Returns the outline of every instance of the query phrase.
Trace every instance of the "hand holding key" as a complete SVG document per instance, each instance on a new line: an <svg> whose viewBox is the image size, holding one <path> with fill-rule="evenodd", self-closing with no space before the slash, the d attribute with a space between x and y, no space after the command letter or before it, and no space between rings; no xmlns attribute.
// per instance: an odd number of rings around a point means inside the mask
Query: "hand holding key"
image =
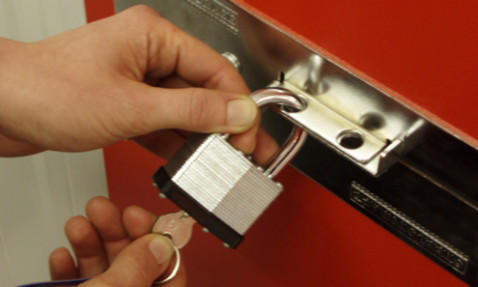
<svg viewBox="0 0 478 287"><path fill-rule="evenodd" d="M173 264L174 264L166 276L163 275L154 282L154 286L164 284L174 279L178 272L181 265L181 255L179 249L185 246L189 241L191 237L194 223L197 223L194 219L181 210L181 211L160 216L156 221L151 232L166 236L171 239L174 245L175 256Z"/></svg>
<svg viewBox="0 0 478 287"><path fill-rule="evenodd" d="M150 286L153 281L163 273L168 276L167 268L175 263L173 246L167 238L159 235L149 234L156 217L140 207L134 206L126 208L123 213L108 199L100 197L90 201L87 206L87 218L79 216L70 219L66 225L65 230L79 265L75 265L73 258L66 248L58 248L50 255L50 268L52 280L60 280L95 277L83 284L87 286L95 286L99 283L109 286ZM173 287L186 286L186 275L181 264L177 273L171 281L161 286L168 286ZM131 269L130 262L142 267L141 274L148 274L148 278L144 279L144 276L136 276L136 271Z"/></svg>

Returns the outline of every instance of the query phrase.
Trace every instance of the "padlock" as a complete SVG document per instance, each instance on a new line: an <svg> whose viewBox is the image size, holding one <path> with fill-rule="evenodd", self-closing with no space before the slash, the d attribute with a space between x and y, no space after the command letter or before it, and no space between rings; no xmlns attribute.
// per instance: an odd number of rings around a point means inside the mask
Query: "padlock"
<svg viewBox="0 0 478 287"><path fill-rule="evenodd" d="M191 216L208 231L212 233L222 240L226 246L236 248L241 242L245 233L258 218L283 190L282 185L273 180L274 176L289 162L301 147L306 137L306 132L295 125L291 135L270 165L264 169L255 165L250 158L230 145L227 134L199 134L191 136L166 165L160 168L153 177L155 184L160 190L162 194L170 199ZM285 89L279 88L267 88L251 94L251 97L259 107L267 105L278 110L285 109L289 112L301 111L306 108L306 101L299 96Z"/></svg>

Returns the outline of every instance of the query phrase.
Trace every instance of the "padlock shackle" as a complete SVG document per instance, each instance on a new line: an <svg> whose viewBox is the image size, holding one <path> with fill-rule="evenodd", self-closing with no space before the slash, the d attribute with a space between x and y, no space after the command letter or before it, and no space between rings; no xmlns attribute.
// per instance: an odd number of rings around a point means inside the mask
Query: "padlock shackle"
<svg viewBox="0 0 478 287"><path fill-rule="evenodd" d="M282 148L274 160L270 163L265 172L267 174L272 178L276 176L294 157L298 152L304 144L307 137L307 133L302 129L295 125L293 131L286 143Z"/></svg>
<svg viewBox="0 0 478 287"><path fill-rule="evenodd" d="M262 89L254 92L249 96L257 103L255 104L259 107L270 105L282 106L294 112L298 112L304 110L307 106L305 99L286 89L278 87L268 88Z"/></svg>
<svg viewBox="0 0 478 287"><path fill-rule="evenodd" d="M307 106L305 99L286 89L277 87L272 88L266 88L255 92L251 94L251 97L259 107L270 105L278 106L281 108L285 109L289 112L299 112L304 110ZM304 130L296 125L295 124L292 132L285 144L282 147L280 151L272 162L268 166L266 169L265 174L272 178L276 176L293 158L304 144L307 134Z"/></svg>

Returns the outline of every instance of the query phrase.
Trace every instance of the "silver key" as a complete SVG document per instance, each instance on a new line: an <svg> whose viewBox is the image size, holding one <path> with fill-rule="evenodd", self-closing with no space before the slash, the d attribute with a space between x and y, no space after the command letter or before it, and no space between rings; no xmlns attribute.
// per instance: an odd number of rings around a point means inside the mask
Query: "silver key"
<svg viewBox="0 0 478 287"><path fill-rule="evenodd" d="M196 222L193 218L189 216L183 211L179 211L179 212L167 214L159 217L154 224L152 230L153 233L158 233L170 237L173 242L175 255L174 265L171 271L165 278L161 277L154 281L152 285L155 286L163 285L171 280L177 275L181 262L181 255L179 249L185 246L189 241L191 237L194 223Z"/></svg>
<svg viewBox="0 0 478 287"><path fill-rule="evenodd" d="M186 245L189 241L192 235L193 230L193 226L196 221L188 215L183 211L179 211L179 212L167 214L162 216L157 219L152 229L152 232L162 234L169 235L176 247L180 249Z"/></svg>

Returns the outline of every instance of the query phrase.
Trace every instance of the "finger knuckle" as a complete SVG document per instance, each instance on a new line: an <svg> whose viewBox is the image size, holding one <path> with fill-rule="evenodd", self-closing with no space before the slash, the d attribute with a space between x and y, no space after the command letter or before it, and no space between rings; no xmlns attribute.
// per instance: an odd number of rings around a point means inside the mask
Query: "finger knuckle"
<svg viewBox="0 0 478 287"><path fill-rule="evenodd" d="M150 30L152 24L156 23L156 20L161 19L160 14L150 7L143 5L136 5L124 11L120 14L123 18L122 22L121 20L122 25L125 25L125 29L130 29L137 30L139 34L143 32L140 31Z"/></svg>
<svg viewBox="0 0 478 287"><path fill-rule="evenodd" d="M188 120L188 124L194 129L203 130L207 128L213 121L215 117L212 102L212 97L203 91L198 89L192 89L192 90L189 96Z"/></svg>
<svg viewBox="0 0 478 287"><path fill-rule="evenodd" d="M138 5L136 5L132 7L127 10L126 11L131 15L138 18L138 19L142 19L145 17L158 17L159 14L152 8L146 5L142 4Z"/></svg>

